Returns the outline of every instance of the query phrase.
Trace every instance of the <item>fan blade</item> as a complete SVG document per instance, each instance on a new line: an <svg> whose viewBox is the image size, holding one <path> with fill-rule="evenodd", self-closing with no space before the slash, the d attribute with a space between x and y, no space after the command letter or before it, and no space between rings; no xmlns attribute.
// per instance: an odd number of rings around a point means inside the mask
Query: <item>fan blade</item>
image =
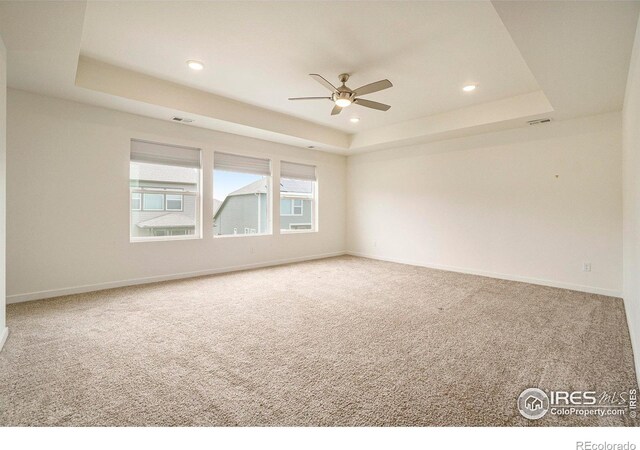
<svg viewBox="0 0 640 450"><path fill-rule="evenodd" d="M328 81L320 75L318 74L309 74L309 75L333 93L333 92L337 92L337 88L335 87Z"/></svg>
<svg viewBox="0 0 640 450"><path fill-rule="evenodd" d="M331 115L337 115L341 113L342 109L340 106L336 105L335 105L331 112Z"/></svg>
<svg viewBox="0 0 640 450"><path fill-rule="evenodd" d="M357 88L354 92L356 96L364 95L376 92L389 88L393 86L389 80L385 79L386 80L382 80Z"/></svg>
<svg viewBox="0 0 640 450"><path fill-rule="evenodd" d="M296 98L290 98L287 100L311 100L326 99L331 100L331 97L298 97Z"/></svg>
<svg viewBox="0 0 640 450"><path fill-rule="evenodd" d="M385 111L389 110L391 106L377 102L358 98L354 100L354 104L355 103L362 106L378 110Z"/></svg>

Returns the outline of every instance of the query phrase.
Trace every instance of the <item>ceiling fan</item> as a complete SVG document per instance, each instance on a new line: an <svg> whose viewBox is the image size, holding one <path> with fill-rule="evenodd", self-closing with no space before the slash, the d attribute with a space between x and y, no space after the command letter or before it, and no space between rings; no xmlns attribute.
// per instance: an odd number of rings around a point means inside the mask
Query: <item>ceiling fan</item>
<svg viewBox="0 0 640 450"><path fill-rule="evenodd" d="M335 105L331 112L331 115L339 115L343 108L348 106L353 103L362 106L382 111L388 111L392 106L360 98L360 96L380 91L392 87L392 83L386 79L365 85L353 90L349 88L345 85L349 78L349 74L344 73L338 76L342 85L337 88L319 74L311 74L309 75L333 93L328 97L305 97L289 98L289 100L331 100Z"/></svg>

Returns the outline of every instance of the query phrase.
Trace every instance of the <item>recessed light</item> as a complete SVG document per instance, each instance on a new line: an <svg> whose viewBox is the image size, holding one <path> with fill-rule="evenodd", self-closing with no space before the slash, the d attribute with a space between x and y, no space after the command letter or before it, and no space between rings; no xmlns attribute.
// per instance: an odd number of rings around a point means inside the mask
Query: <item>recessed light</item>
<svg viewBox="0 0 640 450"><path fill-rule="evenodd" d="M351 119L350 117L350 122L355 123L357 123L361 120L360 119L356 117L352 117Z"/></svg>
<svg viewBox="0 0 640 450"><path fill-rule="evenodd" d="M204 65L202 62L194 60L189 60L188 62L187 60L187 65L193 70L199 71L204 69Z"/></svg>
<svg viewBox="0 0 640 450"><path fill-rule="evenodd" d="M473 84L470 84L463 87L463 91L468 92L474 91L476 89L477 85Z"/></svg>

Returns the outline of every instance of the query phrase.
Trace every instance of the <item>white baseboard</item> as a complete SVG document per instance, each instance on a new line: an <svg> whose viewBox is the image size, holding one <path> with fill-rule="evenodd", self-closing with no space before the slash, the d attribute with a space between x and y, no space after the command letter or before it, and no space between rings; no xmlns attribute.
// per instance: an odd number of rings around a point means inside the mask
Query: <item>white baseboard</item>
<svg viewBox="0 0 640 450"><path fill-rule="evenodd" d="M0 351L2 351L4 345L8 337L9 331L8 327L5 327L0 334Z"/></svg>
<svg viewBox="0 0 640 450"><path fill-rule="evenodd" d="M341 251L339 252L311 255L301 257L267 261L243 265L231 266L208 270L164 275L151 277L132 279L86 285L20 294L7 295L6 300L7 304L17 303L29 301L102 290L157 282L175 280L230 272L267 267L326 258L345 255L347 252Z"/></svg>
<svg viewBox="0 0 640 450"><path fill-rule="evenodd" d="M459 267L405 260L374 255L351 251L346 252L350 255L391 262L435 269L482 276L499 279L513 281L558 288L590 293L614 297L621 297L622 293L619 291L595 287L548 280L520 276Z"/></svg>
<svg viewBox="0 0 640 450"><path fill-rule="evenodd" d="M132 279L86 285L27 293L8 295L5 302L9 304L89 292L107 289L181 279L273 266L338 256L347 254L360 257L449 271L483 276L494 278L566 289L615 297L621 297L621 292L613 290L541 279L532 278L451 266L424 263L415 261L386 257L358 252L348 251L311 255L302 257L268 261L243 265L233 266L201 271L172 274L151 277Z"/></svg>

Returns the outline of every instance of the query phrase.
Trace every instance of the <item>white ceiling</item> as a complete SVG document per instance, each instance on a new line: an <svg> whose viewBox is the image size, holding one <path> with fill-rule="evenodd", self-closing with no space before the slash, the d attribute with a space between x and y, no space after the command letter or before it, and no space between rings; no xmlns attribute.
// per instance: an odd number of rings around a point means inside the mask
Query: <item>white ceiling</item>
<svg viewBox="0 0 640 450"><path fill-rule="evenodd" d="M490 2L470 2L174 2L90 2L86 10L81 49L83 54L99 60L340 129L351 133L538 90L537 83ZM286 99L293 96L326 96L328 91L309 77L308 73L320 73L331 82L339 85L337 76L344 71L353 75L348 85L354 88L386 77L394 84L393 88L366 97L392 105L388 112L373 111L359 106L347 107L340 116L330 116L332 105L330 101L291 102ZM206 67L202 72L193 72L184 64L187 59L202 60ZM473 82L479 83L479 89L471 94L461 92L461 86ZM357 126L348 121L354 114L362 119Z"/></svg>
<svg viewBox="0 0 640 450"><path fill-rule="evenodd" d="M175 114L196 118L194 125L300 146L314 145L328 151L349 153L522 125L530 118L548 116L560 119L620 109L640 2L629 2L231 2L4 2L0 2L0 31L8 50L8 86L163 119ZM352 72L351 88L387 77L395 87L367 97L393 105L388 113L351 106L338 117L330 117L331 102L289 102L286 97L325 95L324 89L306 74L317 71L335 83L338 72ZM185 66L186 59L200 59L207 65L203 72L192 72ZM460 90L465 83L478 83L478 90L468 95ZM348 121L354 114L362 119L356 126Z"/></svg>
<svg viewBox="0 0 640 450"><path fill-rule="evenodd" d="M603 1L516 2L508 1L493 1L494 5L512 37L556 111L555 118L560 119L620 110L623 104L630 59L640 7L640 0L611 2Z"/></svg>

